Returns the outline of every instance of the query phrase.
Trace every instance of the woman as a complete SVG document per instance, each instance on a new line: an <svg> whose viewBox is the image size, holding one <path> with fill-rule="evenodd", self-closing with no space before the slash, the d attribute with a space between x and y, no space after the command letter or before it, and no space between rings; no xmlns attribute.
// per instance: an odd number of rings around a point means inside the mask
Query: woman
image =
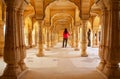
<svg viewBox="0 0 120 79"><path fill-rule="evenodd" d="M67 41L70 34L69 33L67 30L67 28L65 28L63 34L63 47L67 47Z"/></svg>

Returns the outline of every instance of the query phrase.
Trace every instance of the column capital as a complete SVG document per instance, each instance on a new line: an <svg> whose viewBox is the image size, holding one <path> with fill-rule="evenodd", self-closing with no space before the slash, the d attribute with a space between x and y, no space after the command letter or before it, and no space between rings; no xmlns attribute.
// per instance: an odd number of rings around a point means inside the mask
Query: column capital
<svg viewBox="0 0 120 79"><path fill-rule="evenodd" d="M22 9L18 9L18 14L23 15L24 10Z"/></svg>

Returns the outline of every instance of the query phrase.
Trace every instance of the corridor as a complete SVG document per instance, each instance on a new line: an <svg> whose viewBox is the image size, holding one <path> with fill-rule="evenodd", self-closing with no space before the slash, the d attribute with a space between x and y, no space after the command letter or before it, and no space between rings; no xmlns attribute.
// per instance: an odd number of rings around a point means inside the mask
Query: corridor
<svg viewBox="0 0 120 79"><path fill-rule="evenodd" d="M96 48L92 48L88 47L87 51L88 53L88 57L80 57L80 51L74 51L74 49L69 46L67 48L63 48L61 47L61 43L58 43L56 46L49 51L45 51L44 49L44 55L46 55L42 57L38 57L36 56L37 50L37 48L34 48L27 50L27 56L25 60L26 64L29 69L28 70L20 79L104 79L101 74L97 72L96 67L97 67L99 62L99 58L97 54L98 54L98 49Z"/></svg>

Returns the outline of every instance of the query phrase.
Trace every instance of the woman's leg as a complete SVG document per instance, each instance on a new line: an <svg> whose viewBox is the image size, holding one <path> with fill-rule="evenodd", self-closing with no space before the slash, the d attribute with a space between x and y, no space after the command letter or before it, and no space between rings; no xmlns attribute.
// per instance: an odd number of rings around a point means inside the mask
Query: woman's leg
<svg viewBox="0 0 120 79"><path fill-rule="evenodd" d="M68 39L66 37L65 42L66 42L65 47L67 47L67 41Z"/></svg>
<svg viewBox="0 0 120 79"><path fill-rule="evenodd" d="M63 37L63 46L61 47L64 47L64 43L65 39Z"/></svg>

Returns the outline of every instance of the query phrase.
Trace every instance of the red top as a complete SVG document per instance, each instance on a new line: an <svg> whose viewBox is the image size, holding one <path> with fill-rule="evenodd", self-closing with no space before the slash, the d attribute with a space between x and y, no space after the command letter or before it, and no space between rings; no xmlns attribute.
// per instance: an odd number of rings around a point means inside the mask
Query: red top
<svg viewBox="0 0 120 79"><path fill-rule="evenodd" d="M68 38L69 37L69 33L65 33L67 34L63 33L63 38Z"/></svg>

